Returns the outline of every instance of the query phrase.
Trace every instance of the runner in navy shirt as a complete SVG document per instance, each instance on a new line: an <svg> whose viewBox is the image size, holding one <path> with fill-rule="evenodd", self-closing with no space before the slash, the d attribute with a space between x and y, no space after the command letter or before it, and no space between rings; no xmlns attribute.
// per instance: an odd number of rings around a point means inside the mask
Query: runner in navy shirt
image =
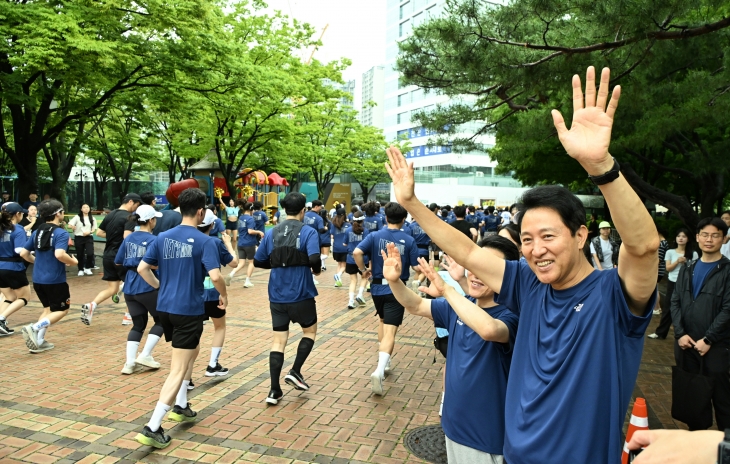
<svg viewBox="0 0 730 464"><path fill-rule="evenodd" d="M414 195L414 172L396 148L388 148L389 166L395 194L433 240L452 258L472 271L488 286L498 292L496 300L520 316L520 329L516 340L506 396L504 461L521 463L568 462L615 463L620 462L623 442L622 427L642 356L643 335L652 315L656 291L659 239L655 226L643 203L620 172L618 164L607 151L619 94L616 88L607 107L609 71L604 68L599 89L595 91L595 71L591 66L587 74L585 107L578 77L573 78L574 109L573 122L569 131L559 111L553 111L553 118L562 147L593 177L613 214L614 225L623 239L618 268L601 272L595 271L582 252L588 233L584 206L574 194L561 186L540 186L527 191L522 198L523 210L520 221L523 261L507 262L498 259L431 215Z"/></svg>
<svg viewBox="0 0 730 464"><path fill-rule="evenodd" d="M251 214L255 221L255 229L260 232L265 233L265 227L269 222L268 216L266 212L262 211L263 205L261 202L257 201L253 203L254 212ZM257 239L259 244L263 235Z"/></svg>
<svg viewBox="0 0 730 464"><path fill-rule="evenodd" d="M410 232L415 241L418 251L418 256L427 260L428 260L430 255L429 251L431 244L431 239L420 226L417 221L412 221L409 225ZM415 279L412 283L413 290L417 292L422 282L425 282L425 274L418 272L415 277Z"/></svg>
<svg viewBox="0 0 730 464"><path fill-rule="evenodd" d="M344 208L340 208L336 212L332 222L332 251L333 257L337 264L337 269L334 277L335 283L335 287L342 287L342 282L341 277L345 271L347 255L347 247L344 243L345 236L349 231L351 224L346 221L346 216Z"/></svg>
<svg viewBox="0 0 730 464"><path fill-rule="evenodd" d="M55 200L45 200L38 206L39 220L44 221L28 240L20 254L27 262L34 263L33 272L33 287L43 307L43 311L37 323L23 327L22 332L27 346L32 353L37 353L55 348L53 344L45 340L46 330L53 324L57 323L67 315L70 304L70 294L68 285L66 281L66 265L77 265L77 259L67 254L69 235L60 225L64 217L63 205ZM31 255L30 251L35 251L35 255Z"/></svg>
<svg viewBox="0 0 730 464"><path fill-rule="evenodd" d="M378 207L376 203L370 202L363 205L363 212L365 213L364 226L366 230L371 233L378 231L384 228L386 223L384 217L380 215L378 211Z"/></svg>
<svg viewBox="0 0 730 464"><path fill-rule="evenodd" d="M298 390L307 391L309 387L300 370L313 349L317 326L317 315L314 297L318 294L311 275L321 273L321 260L319 254L319 238L316 230L303 224L306 199L302 193L291 192L280 202L287 215L287 219L268 231L256 253L255 263L258 268L271 269L268 290L273 332L273 341L269 359L271 382L271 389L265 401L269 404L277 405L283 396L279 379L284 361L284 352L288 339L290 322L299 323L303 332L292 368L285 377L285 382Z"/></svg>
<svg viewBox="0 0 730 464"><path fill-rule="evenodd" d="M446 445L449 463L502 462L504 435L504 410L508 376L519 318L506 307L494 302L494 292L470 272L466 279L464 268L453 262L449 267L449 274L467 294L466 298L453 287L445 283L438 273L430 267L424 258L419 258L420 266L432 283L426 291L433 299L421 298L407 288L400 280L401 264L397 249L391 243L388 247L388 258L384 264L384 273L397 300L412 314L432 319L437 327L447 328L449 333L445 373L445 391L441 424L446 436ZM502 237L490 237L482 245L497 258L515 260L519 259L519 252L514 244Z"/></svg>
<svg viewBox="0 0 730 464"><path fill-rule="evenodd" d="M364 220L364 214L360 211L356 211L353 215L352 226L343 237L343 243L346 247L347 253L345 272L350 276L348 309L354 309L356 304L363 306L367 305L363 295L368 282L367 277L363 277L355 261L353 254L356 248L369 233L363 226ZM355 290L358 285L358 274L360 277L359 291L355 297ZM366 255L363 257L365 266L369 266L369 261Z"/></svg>
<svg viewBox="0 0 730 464"><path fill-rule="evenodd" d="M189 380L197 356L205 318L204 295L204 277L207 273L220 295L218 308L225 309L227 305L226 286L220 272L220 259L217 246L214 239L200 232L197 227L203 220L206 209L206 195L198 188L190 188L181 192L178 199L183 220L181 225L160 234L157 240L147 247L146 252L138 268L138 273L151 287L159 289L157 310L164 332L166 341L172 342L172 351L170 373L161 390L159 399L149 422L136 437L137 441L145 445L161 448L168 446L172 440L160 426L164 416L169 412L168 419L178 422L191 422L196 420L196 415L186 400ZM160 280L152 273L152 267L158 267Z"/></svg>
<svg viewBox="0 0 730 464"><path fill-rule="evenodd" d="M368 234L357 247L353 254L359 270L363 273L363 278L367 277L370 272L365 269L364 255L368 255L371 261L373 280L371 286L371 292L380 324L378 334L382 334L379 347L379 358L377 368L371 375L372 392L380 396L384 394L383 383L386 372L391 370L389 364L394 348L396 333L403 320L404 308L394 297L387 282L383 280L383 258L380 252L385 251L387 243L394 243L399 250L402 260L402 273L401 278L404 282L408 280L411 266L415 269L418 264L418 249L413 238L407 233L400 230L407 215L407 210L397 203L389 202L385 208L389 228Z"/></svg>
<svg viewBox="0 0 730 464"><path fill-rule="evenodd" d="M254 269L254 265L253 261L259 239L264 236L264 232L256 229L256 222L252 215L253 209L253 204L249 202L242 205L240 209L241 213L238 220L238 265L225 279L226 285L230 285L231 280L237 272L245 267L246 269L246 279L243 286L245 288L249 288L254 286L250 279Z"/></svg>
<svg viewBox="0 0 730 464"><path fill-rule="evenodd" d="M133 373L143 366L153 369L159 369L161 364L152 358L152 351L163 334L163 329L160 323L157 311L158 290L145 281L136 271L147 249L157 238L152 232L158 218L163 216L151 206L146 204L138 207L133 217L139 229L126 237L120 246L114 261L116 265L120 266L126 270L124 292L126 304L133 323L127 338L126 351L126 361L121 373L128 375ZM149 320L149 315L153 318L154 324L150 330L143 351L137 357L137 352Z"/></svg>
<svg viewBox="0 0 730 464"><path fill-rule="evenodd" d="M30 288L26 273L25 261L19 255L27 241L26 233L23 227L18 224L28 212L17 203L11 202L2 205L0 221L0 292L4 297L0 304L0 336L12 335L15 331L7 326L7 318L26 305L30 297Z"/></svg>

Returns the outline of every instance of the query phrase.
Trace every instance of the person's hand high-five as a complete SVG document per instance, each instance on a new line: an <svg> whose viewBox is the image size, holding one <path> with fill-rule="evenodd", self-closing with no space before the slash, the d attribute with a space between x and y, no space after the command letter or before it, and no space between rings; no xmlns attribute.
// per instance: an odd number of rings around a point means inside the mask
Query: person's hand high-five
<svg viewBox="0 0 730 464"><path fill-rule="evenodd" d="M402 269L401 256L399 251L393 243L387 243L387 255L385 251L381 250L381 254L384 260L383 267L383 278L390 282L395 282L399 280L401 276Z"/></svg>
<svg viewBox="0 0 730 464"><path fill-rule="evenodd" d="M446 290L447 285L435 269L423 258L419 258L418 261L419 262L418 271L424 274L431 283L429 287L421 286L417 289L423 292L434 298L443 297Z"/></svg>
<svg viewBox="0 0 730 464"><path fill-rule="evenodd" d="M576 74L572 80L574 112L570 130L567 129L563 116L557 109L552 111L553 120L560 140L567 153L573 158L577 160L590 175L601 175L610 170L614 164L609 153L609 147L614 116L620 96L620 86L614 87L611 98L607 105L610 76L610 71L607 67L602 70L600 85L597 94L595 86L595 70L592 66L587 69L585 97L582 93L580 77Z"/></svg>
<svg viewBox="0 0 730 464"><path fill-rule="evenodd" d="M386 169L392 180L395 195L398 203L402 205L415 198L414 185L415 185L413 163L407 161L398 148L392 146L386 150L389 161L385 165Z"/></svg>

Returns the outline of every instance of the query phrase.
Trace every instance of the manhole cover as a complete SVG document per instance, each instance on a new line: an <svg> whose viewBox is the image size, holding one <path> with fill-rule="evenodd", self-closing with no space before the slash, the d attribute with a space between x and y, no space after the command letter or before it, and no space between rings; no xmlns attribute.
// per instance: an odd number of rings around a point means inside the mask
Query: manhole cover
<svg viewBox="0 0 730 464"><path fill-rule="evenodd" d="M447 456L444 433L440 425L432 425L417 428L407 433L404 440L405 446L415 455L420 458L435 464L447 464Z"/></svg>

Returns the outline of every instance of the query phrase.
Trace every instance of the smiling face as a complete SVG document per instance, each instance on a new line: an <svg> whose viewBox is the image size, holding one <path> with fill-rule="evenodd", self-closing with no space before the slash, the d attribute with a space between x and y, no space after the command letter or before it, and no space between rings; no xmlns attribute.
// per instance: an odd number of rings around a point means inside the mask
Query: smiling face
<svg viewBox="0 0 730 464"><path fill-rule="evenodd" d="M581 273L586 271L581 266L588 263L583 256L582 248L587 237L587 228L583 225L572 236L570 230L562 221L558 212L552 209L543 207L528 210L524 215L521 225L522 254L540 282L551 285L557 290L568 288L582 280Z"/></svg>

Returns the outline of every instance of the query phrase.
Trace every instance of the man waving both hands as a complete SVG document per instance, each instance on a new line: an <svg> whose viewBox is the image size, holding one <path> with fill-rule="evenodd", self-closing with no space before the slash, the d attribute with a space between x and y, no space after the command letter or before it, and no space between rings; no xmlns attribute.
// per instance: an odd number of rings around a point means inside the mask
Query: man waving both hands
<svg viewBox="0 0 730 464"><path fill-rule="evenodd" d="M612 212L615 226L623 240L617 268L596 273L582 254L588 236L585 211L581 201L567 189L559 186L542 186L526 191L521 201L524 206L520 227L524 262L503 260L483 249L434 216L414 195L414 169L395 147L389 149L387 167L397 199L439 247L497 293L496 302L504 305L520 317L506 394L504 457L510 463L562 462L616 463L620 460L623 442L622 425L638 372L643 348L643 335L651 317L656 295L659 238L652 220L641 201L620 172L618 164L609 153L612 126L621 88L615 87L609 101L610 70L604 68L597 93L594 67L587 69L585 97L578 76L573 77L573 120L569 130L558 110L552 113L558 136L568 155L578 161L601 191Z"/></svg>

